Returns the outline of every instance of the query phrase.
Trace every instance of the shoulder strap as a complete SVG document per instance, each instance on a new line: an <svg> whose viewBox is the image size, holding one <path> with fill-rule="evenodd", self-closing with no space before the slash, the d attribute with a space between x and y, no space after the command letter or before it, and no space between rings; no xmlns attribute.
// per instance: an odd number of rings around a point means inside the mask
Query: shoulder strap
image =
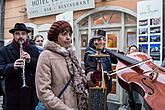
<svg viewBox="0 0 165 110"><path fill-rule="evenodd" d="M64 87L61 91L57 97L60 98L61 96L64 92L70 83L73 77L72 75L70 79L67 83L66 83Z"/></svg>

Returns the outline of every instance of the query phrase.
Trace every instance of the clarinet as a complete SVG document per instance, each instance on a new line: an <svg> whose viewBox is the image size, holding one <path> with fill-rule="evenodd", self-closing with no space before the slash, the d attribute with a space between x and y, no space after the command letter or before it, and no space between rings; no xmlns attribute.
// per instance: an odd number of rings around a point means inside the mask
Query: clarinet
<svg viewBox="0 0 165 110"><path fill-rule="evenodd" d="M22 81L22 87L20 88L28 87L26 83L25 70L25 59L23 59L23 66L21 75ZM23 51L23 46L24 40L23 39L19 39L18 43L20 44L20 59Z"/></svg>

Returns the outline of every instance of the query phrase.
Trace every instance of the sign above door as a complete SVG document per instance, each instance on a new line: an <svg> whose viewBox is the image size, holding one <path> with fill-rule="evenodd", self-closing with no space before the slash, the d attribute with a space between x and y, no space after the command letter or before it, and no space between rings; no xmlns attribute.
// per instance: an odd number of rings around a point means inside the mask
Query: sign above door
<svg viewBox="0 0 165 110"><path fill-rule="evenodd" d="M26 0L26 5L28 18L32 18L44 16L55 14L62 13L68 11L76 11L85 9L94 8L95 8L95 0Z"/></svg>

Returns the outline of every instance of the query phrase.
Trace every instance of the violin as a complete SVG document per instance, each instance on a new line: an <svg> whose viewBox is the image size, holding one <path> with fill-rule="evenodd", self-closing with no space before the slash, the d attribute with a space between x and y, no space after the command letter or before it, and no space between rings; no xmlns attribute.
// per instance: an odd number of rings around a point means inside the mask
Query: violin
<svg viewBox="0 0 165 110"><path fill-rule="evenodd" d="M126 56L110 50L109 49L105 49L105 50L107 53L112 55L118 59L118 62L116 66L116 72L118 79L118 81L122 88L126 89L128 91L137 91L144 99L144 106L146 109L147 110L165 110L165 69L154 64L152 58L144 53L140 52L136 52L129 54Z"/></svg>

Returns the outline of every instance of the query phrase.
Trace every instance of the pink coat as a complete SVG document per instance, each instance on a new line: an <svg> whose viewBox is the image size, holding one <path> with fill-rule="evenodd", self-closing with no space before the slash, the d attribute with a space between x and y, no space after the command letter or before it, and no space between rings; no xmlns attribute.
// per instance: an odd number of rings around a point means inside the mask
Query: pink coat
<svg viewBox="0 0 165 110"><path fill-rule="evenodd" d="M49 50L45 50L40 54L39 58L36 71L36 79L35 79L37 95L39 99L43 103L47 110L78 110L77 103L77 96L75 92L73 90L72 86L69 85L68 87L63 94L60 99L57 97L63 88L70 78L71 77L68 71L65 60L63 56L55 52ZM54 48L52 44L48 45L53 48Z"/></svg>

